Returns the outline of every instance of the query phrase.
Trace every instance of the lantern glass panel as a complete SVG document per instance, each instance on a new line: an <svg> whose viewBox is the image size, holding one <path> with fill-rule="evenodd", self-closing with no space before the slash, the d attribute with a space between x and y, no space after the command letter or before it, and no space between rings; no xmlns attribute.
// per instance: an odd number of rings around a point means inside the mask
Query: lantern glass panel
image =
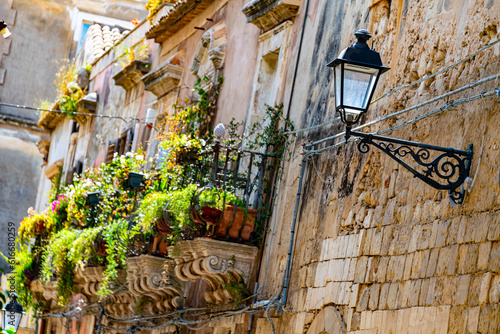
<svg viewBox="0 0 500 334"><path fill-rule="evenodd" d="M351 64L346 63L344 66L344 78L343 107L350 107L362 109L356 112L360 113L366 110L379 73L379 69ZM354 108L352 112L357 111Z"/></svg>
<svg viewBox="0 0 500 334"><path fill-rule="evenodd" d="M8 330L12 330L10 331L16 332L18 328L23 314L17 312L13 310L15 309L8 307L9 303L2 311L3 315L3 329Z"/></svg>

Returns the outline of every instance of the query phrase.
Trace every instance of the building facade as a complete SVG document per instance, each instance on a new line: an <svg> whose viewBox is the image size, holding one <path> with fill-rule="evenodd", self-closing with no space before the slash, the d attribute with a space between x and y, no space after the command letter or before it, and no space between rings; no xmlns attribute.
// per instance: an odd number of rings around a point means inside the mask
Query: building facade
<svg viewBox="0 0 500 334"><path fill-rule="evenodd" d="M116 40L115 46L106 50L96 41L106 38L106 29L99 25L92 26L85 42L91 63L87 94L80 102L76 119L61 117L55 125L49 115L40 123L50 131L49 166L62 166L65 180L89 167L97 168L128 152L144 152L152 158L160 151L157 134L184 99L199 99L192 89L219 87L215 110L206 123L212 128L220 122L227 125L232 118L244 124L240 134L251 132L252 124L270 124L266 108L283 105L283 116L295 125L284 130L288 135L285 158L274 167L280 177L271 186L270 215L265 222L263 242L254 244L203 237L180 241L159 257L150 253L128 258L117 281L123 285L95 315L45 317L39 327L40 333L60 333L67 329L83 333L98 331L173 333L177 332L228 333L497 333L500 325L499 226L498 116L499 36L500 3L492 1L418 1L237 0L183 0L161 4L153 15ZM369 112L361 118L359 131L461 150L473 145L473 155L463 203L455 204L446 193L427 185L375 147L366 152L344 138L345 127L335 113L334 73L327 65L354 41L353 32L365 28L372 34L373 47L391 70L381 76ZM91 306L101 302L96 290L103 284L103 269L97 265L76 269L74 299ZM75 304L58 306L55 286L32 282L31 289L45 304L45 314L61 314L75 309ZM147 45L148 56L119 67L124 49ZM36 209L42 211L49 201L45 194L53 183L43 174ZM142 318L131 324L143 294L151 298ZM252 298L234 303L242 282ZM211 175L226 175L226 166ZM205 313L188 313L203 307Z"/></svg>

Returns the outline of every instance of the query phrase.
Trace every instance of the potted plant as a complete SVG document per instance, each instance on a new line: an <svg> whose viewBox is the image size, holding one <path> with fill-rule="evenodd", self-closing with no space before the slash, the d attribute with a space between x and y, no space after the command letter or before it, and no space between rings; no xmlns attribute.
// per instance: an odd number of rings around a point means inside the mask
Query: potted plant
<svg viewBox="0 0 500 334"><path fill-rule="evenodd" d="M128 186L131 188L139 188L143 186L142 182L144 178L144 174L139 173L135 172L130 172L128 178Z"/></svg>
<svg viewBox="0 0 500 334"><path fill-rule="evenodd" d="M227 205L220 223L215 232L217 236L222 237L231 238L237 240L249 241L251 234L254 230L255 226L255 218L259 210L251 209L247 209L239 206ZM241 229L241 235L239 234Z"/></svg>
<svg viewBox="0 0 500 334"><path fill-rule="evenodd" d="M258 211L254 209L245 209L246 205L245 201L241 199L233 193L222 189L219 185L205 187L200 190L198 207L193 205L194 215L197 219L207 223L209 225L213 225L212 230L212 234L219 237L228 237L235 240L241 238L241 240L250 241L250 235L253 231L255 226L255 218ZM240 229L242 229L241 236L240 236Z"/></svg>
<svg viewBox="0 0 500 334"><path fill-rule="evenodd" d="M29 242L30 239L36 237L43 237L47 236L50 231L52 227L53 223L51 216L46 212L42 213L38 213L29 207L28 214L21 222L19 230L20 241L23 243L25 242Z"/></svg>

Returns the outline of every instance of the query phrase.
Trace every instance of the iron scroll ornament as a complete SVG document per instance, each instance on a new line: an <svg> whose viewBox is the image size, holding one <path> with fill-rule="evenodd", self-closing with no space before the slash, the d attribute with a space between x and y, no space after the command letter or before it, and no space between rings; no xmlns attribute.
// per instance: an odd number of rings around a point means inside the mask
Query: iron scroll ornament
<svg viewBox="0 0 500 334"><path fill-rule="evenodd" d="M417 178L436 189L441 190L448 190L450 198L453 202L459 204L463 203L465 192L457 190L469 176L471 163L473 154L473 146L471 143L468 150L464 151L413 142L359 132L352 131L348 126L346 132L346 140L351 136L360 138L361 140L358 145L359 152L366 153L369 151L369 144L376 147L403 166ZM400 158L411 157L419 165L423 167L423 171L419 172ZM441 152L440 154L431 160L431 151ZM435 180L437 179L443 182L442 183Z"/></svg>

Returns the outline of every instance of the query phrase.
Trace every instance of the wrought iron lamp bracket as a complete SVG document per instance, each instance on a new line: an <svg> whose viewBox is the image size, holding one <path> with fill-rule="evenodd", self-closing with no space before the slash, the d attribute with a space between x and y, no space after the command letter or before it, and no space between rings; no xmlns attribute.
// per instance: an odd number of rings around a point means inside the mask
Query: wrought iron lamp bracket
<svg viewBox="0 0 500 334"><path fill-rule="evenodd" d="M413 174L417 178L436 189L441 190L448 190L450 198L454 203L460 204L464 201L465 194L464 190L459 191L457 190L465 181L469 177L471 164L473 153L473 146L471 143L467 151L456 150L452 148L448 148L424 144L360 132L352 131L350 127L346 128L346 140L351 136L356 137L361 139L358 145L359 152L366 153L369 151L369 145L376 147L393 159ZM419 165L423 167L422 173L403 161L404 157L410 157ZM432 159L431 151L439 154Z"/></svg>

